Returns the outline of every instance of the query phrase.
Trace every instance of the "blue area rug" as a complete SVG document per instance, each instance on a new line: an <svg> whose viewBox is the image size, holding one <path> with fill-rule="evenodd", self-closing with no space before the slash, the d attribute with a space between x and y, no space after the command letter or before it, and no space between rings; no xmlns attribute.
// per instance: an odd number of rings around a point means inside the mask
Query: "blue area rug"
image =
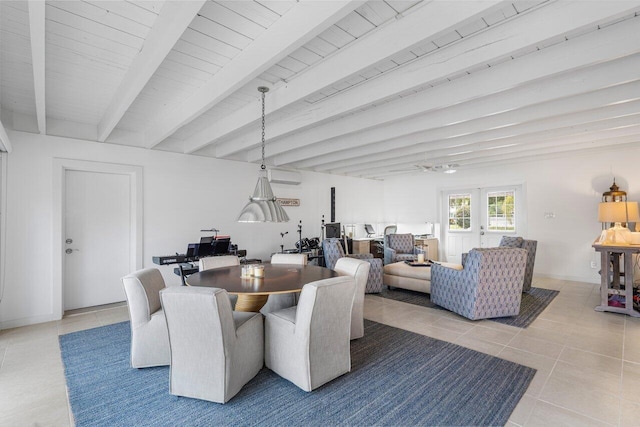
<svg viewBox="0 0 640 427"><path fill-rule="evenodd" d="M526 390L536 370L452 344L370 321L365 321L365 337L352 342L352 371L310 393L305 392L265 368L225 405L169 395L169 367L134 369L129 366L130 327L128 322L63 335L59 337L70 402L77 426L268 426L331 426L338 425L361 426L435 425L442 426L503 426Z"/></svg>
<svg viewBox="0 0 640 427"><path fill-rule="evenodd" d="M524 328L528 327L559 293L559 291L532 287L529 291L522 294L520 313L516 316L488 319L489 320L517 327ZM431 302L429 294L415 291L402 289L398 288L388 289L384 287L382 292L378 294L379 296L429 308L444 309Z"/></svg>

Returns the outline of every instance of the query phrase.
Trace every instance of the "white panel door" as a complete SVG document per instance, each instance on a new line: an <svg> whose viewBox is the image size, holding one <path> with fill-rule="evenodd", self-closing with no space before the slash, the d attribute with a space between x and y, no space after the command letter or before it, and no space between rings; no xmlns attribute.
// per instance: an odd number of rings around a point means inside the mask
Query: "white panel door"
<svg viewBox="0 0 640 427"><path fill-rule="evenodd" d="M68 310L117 302L126 300L120 278L130 272L131 206L130 176L126 174L107 173L67 170L65 174L65 234L64 309Z"/></svg>
<svg viewBox="0 0 640 427"><path fill-rule="evenodd" d="M503 235L523 235L526 226L524 203L521 185L509 186L451 190L442 192L442 227L445 261L456 263L461 263L461 255L476 247L497 247Z"/></svg>

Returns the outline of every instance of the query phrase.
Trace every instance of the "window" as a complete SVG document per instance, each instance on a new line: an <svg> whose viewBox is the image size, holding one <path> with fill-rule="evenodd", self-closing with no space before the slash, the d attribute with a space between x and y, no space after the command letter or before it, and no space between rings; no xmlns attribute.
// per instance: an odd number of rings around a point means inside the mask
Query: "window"
<svg viewBox="0 0 640 427"><path fill-rule="evenodd" d="M453 194L449 196L448 207L449 217L448 226L450 231L469 231L471 228L471 194Z"/></svg>
<svg viewBox="0 0 640 427"><path fill-rule="evenodd" d="M490 231L515 231L515 192L512 190L507 191L487 192L487 229Z"/></svg>

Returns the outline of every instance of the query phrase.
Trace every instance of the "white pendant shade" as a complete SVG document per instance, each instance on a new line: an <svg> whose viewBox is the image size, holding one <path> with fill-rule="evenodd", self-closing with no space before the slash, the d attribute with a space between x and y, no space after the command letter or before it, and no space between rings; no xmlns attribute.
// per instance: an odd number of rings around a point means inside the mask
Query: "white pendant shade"
<svg viewBox="0 0 640 427"><path fill-rule="evenodd" d="M261 92L262 106L262 137L261 142L262 154L261 173L250 201L242 210L237 220L239 222L288 222L289 218L285 211L276 200L267 177L267 171L265 165L265 94L269 89L266 87L262 86L257 89Z"/></svg>
<svg viewBox="0 0 640 427"><path fill-rule="evenodd" d="M287 214L277 201L266 176L261 176L258 180L253 194L249 202L242 210L237 220L239 222L288 222L289 218Z"/></svg>

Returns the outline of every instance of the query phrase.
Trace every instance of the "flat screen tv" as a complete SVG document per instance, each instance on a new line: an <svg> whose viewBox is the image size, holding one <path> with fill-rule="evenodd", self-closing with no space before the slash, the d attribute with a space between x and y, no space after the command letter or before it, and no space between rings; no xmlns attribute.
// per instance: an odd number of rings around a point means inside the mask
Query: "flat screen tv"
<svg viewBox="0 0 640 427"><path fill-rule="evenodd" d="M325 226L325 234L326 238L340 238L341 234L340 229L341 231L340 223L326 223Z"/></svg>

